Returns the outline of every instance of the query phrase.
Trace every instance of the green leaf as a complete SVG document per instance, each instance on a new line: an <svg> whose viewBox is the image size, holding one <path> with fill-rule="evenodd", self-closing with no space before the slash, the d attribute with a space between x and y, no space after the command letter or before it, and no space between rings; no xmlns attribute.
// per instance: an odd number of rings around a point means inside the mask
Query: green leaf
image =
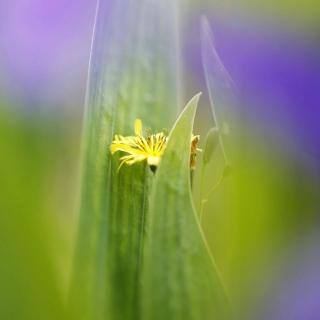
<svg viewBox="0 0 320 320"><path fill-rule="evenodd" d="M190 145L193 123L198 101L200 95L196 95L188 104L176 123L171 133L167 147L155 179L150 200L147 241L145 247L144 290L144 319L170 319L181 320L192 319L196 320L203 319L215 319L219 320L228 319L228 302L221 281L205 240L195 211L190 188Z"/></svg>
<svg viewBox="0 0 320 320"><path fill-rule="evenodd" d="M117 1L110 7L110 2L101 0L99 4L91 59L84 130L84 136L79 226L70 294L70 309L79 310L81 319L140 319L140 289L141 255L143 248L144 222L148 207L149 181L152 177L150 170L143 164L124 166L118 172L119 162L118 155L111 157L109 147L115 134L132 135L135 118L141 118L146 126L156 129L171 126L176 116L178 95L176 75L177 58L175 33L176 25L175 1Z"/></svg>

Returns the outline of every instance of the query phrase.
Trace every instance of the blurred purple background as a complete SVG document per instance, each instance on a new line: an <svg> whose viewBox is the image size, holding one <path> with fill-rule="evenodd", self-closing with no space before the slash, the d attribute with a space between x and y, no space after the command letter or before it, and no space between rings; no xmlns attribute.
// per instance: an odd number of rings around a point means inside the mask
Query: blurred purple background
<svg viewBox="0 0 320 320"><path fill-rule="evenodd" d="M313 233L309 234L307 238L301 240L301 242L295 245L292 251L287 254L286 261L280 268L281 271L270 285L269 290L265 296L260 309L255 318L266 320L282 320L286 319L295 320L318 320L320 316L320 270L319 237L317 230Z"/></svg>
<svg viewBox="0 0 320 320"><path fill-rule="evenodd" d="M307 34L289 28L274 21L245 15L219 14L212 15L208 12L214 33L216 49L230 74L240 90L242 114L256 126L271 132L285 133L287 139L311 155L320 156L320 52L318 43ZM7 1L1 2L0 37L0 81L1 87L0 96L13 104L30 109L41 110L62 107L74 107L83 103L91 39L96 2L91 0L58 0L54 1L26 0ZM201 64L200 43L199 14L192 11L184 33L185 43L183 47L189 61L190 70L203 85L203 73Z"/></svg>
<svg viewBox="0 0 320 320"><path fill-rule="evenodd" d="M236 107L241 109L236 111L253 126L264 132L281 140L320 161L320 45L310 35L268 19L254 17L246 15L216 15L209 16L214 36L214 43L223 63L236 84L239 103ZM204 82L202 67L201 63L199 21L193 17L187 26L188 33L192 35L188 37L184 48L189 64L198 77L198 80Z"/></svg>
<svg viewBox="0 0 320 320"><path fill-rule="evenodd" d="M1 97L8 100L14 105L18 105L22 108L27 107L38 111L54 107L70 107L79 103L83 104L83 100L93 24L96 1L88 0L6 0L0 4L0 53L0 71Z"/></svg>

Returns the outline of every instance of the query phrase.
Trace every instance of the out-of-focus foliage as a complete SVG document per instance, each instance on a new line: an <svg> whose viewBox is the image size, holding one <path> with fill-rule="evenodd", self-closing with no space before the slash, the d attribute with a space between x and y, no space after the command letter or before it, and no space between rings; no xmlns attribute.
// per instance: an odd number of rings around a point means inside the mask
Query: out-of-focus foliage
<svg viewBox="0 0 320 320"><path fill-rule="evenodd" d="M65 212L60 214L57 210L65 210L62 196L57 194L56 183L63 184L58 189L68 191L70 196L74 195L73 189L69 190L65 186L75 187L69 182L72 178L72 170L57 182L57 174L61 168L61 150L65 149L65 155L69 155L70 159L75 159L73 151L69 149L70 137L58 137L57 130L62 124L55 120L43 121L21 117L16 114L1 110L0 125L0 137L1 159L0 174L1 178L0 193L0 278L1 285L0 296L0 319L65 319L64 311L65 283L63 278L67 276L67 270L70 264L70 245L61 241L70 239L61 232L73 232L70 223L67 229L59 227L60 219L63 219L63 225L69 222L72 215L66 216ZM70 135L70 131L65 130L65 134Z"/></svg>
<svg viewBox="0 0 320 320"><path fill-rule="evenodd" d="M223 134L223 124L218 127L226 142L228 157L232 170L230 175L211 198L206 208L203 224L211 244L223 265L222 269L237 311L244 319L251 316L252 308L246 308L246 301L261 301L270 280L281 271L275 266L284 262L286 258L286 252L292 244L302 239L316 221L316 212L318 207L317 192L318 179L314 179L315 168L306 166L303 160L304 156L293 149L282 147L283 140L276 141L271 139L271 135L263 136L259 130L250 123L251 118L245 119L241 114L242 107L241 94L234 85L217 52L214 42L214 38L207 21L204 26L202 54L211 107L218 116L220 124L225 122L228 128L227 134ZM224 158L216 154L211 166L212 172L206 176L206 185L209 189L219 177L223 168ZM207 225L219 225L221 229L214 233L207 230ZM255 271L246 273L247 268ZM255 284L259 278L259 287ZM301 235L296 231L300 229Z"/></svg>

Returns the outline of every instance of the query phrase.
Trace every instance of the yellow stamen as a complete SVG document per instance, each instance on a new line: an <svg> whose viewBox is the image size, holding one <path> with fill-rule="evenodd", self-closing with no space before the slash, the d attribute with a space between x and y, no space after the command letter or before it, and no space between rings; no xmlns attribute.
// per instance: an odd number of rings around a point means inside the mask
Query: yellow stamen
<svg viewBox="0 0 320 320"><path fill-rule="evenodd" d="M134 124L134 128L135 136L129 136L125 137L120 135L116 135L113 141L110 146L111 155L119 151L126 153L127 154L120 158L120 164L119 168L125 163L129 165L146 160L150 167L157 167L159 164L167 143L167 136L162 132L155 134L150 134L144 137L142 123L140 119L136 119Z"/></svg>
<svg viewBox="0 0 320 320"><path fill-rule="evenodd" d="M198 144L200 140L200 136L198 135L192 135L191 142L191 147L190 162L190 166L191 170L194 170L196 166L196 160L197 152L202 150L197 147Z"/></svg>

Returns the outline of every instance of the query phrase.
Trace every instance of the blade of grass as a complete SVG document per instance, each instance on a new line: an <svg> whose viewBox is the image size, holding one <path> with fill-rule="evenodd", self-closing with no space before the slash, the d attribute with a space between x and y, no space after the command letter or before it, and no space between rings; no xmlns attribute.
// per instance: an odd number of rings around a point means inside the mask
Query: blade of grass
<svg viewBox="0 0 320 320"><path fill-rule="evenodd" d="M200 94L196 95L188 104L176 123L170 135L169 142L155 179L150 200L150 207L148 225L148 236L145 247L144 289L144 319L173 319L178 320L195 319L228 319L229 315L227 299L217 270L203 235L193 204L190 185L190 143L194 118Z"/></svg>
<svg viewBox="0 0 320 320"><path fill-rule="evenodd" d="M209 196L220 186L222 182L230 173L230 163L227 154L230 149L226 147L226 137L229 133L229 127L233 132L237 123L236 112L237 108L235 108L236 100L236 94L237 90L235 84L230 76L221 59L215 47L213 33L207 18L204 15L201 19L201 44L202 62L211 109L213 117L214 126L211 132L215 132L215 140L214 145L218 142L224 162L224 168L221 169L222 172L219 176L217 182L209 187L209 191L204 194L204 178L209 162L206 156L208 144L205 147L205 152L201 168L200 179L200 189L198 205L200 217L201 221L204 210L204 206L207 201ZM210 136L208 141L210 141Z"/></svg>
<svg viewBox="0 0 320 320"><path fill-rule="evenodd" d="M98 6L94 40L91 59L84 130L83 162L82 167L82 187L80 205L80 220L70 295L71 308L79 309L82 319L140 319L139 299L140 291L140 261L143 244L144 222L147 211L148 182L151 178L149 170L144 165L124 166L118 171L119 159L110 155L109 146L115 134L132 134L134 119L139 116L147 126L157 129L170 126L175 116L177 103L176 58L176 41L175 37L176 23L175 1L128 1L122 0L115 2L110 8L110 2L101 0Z"/></svg>
<svg viewBox="0 0 320 320"><path fill-rule="evenodd" d="M236 86L222 62L213 42L213 34L209 23L206 17L204 15L201 20L201 42L202 62L210 103L211 109L213 116L215 128L219 131L220 135L219 137L221 150L226 164L228 163L224 142L222 136L224 127L232 126L234 123L232 119L236 110L235 105L235 97L234 93L237 91Z"/></svg>

